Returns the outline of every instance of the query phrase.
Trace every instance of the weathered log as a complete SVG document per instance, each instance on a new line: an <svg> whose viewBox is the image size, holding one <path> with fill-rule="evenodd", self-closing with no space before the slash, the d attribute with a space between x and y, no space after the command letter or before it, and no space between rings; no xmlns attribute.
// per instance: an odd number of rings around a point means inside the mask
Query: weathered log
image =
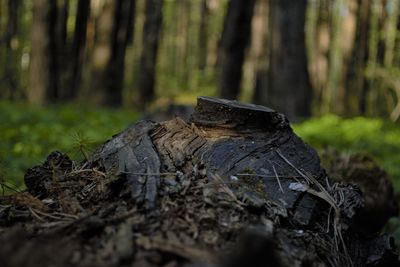
<svg viewBox="0 0 400 267"><path fill-rule="evenodd" d="M388 266L382 264L399 264L390 236L379 235L360 225L359 214L365 202L356 186L336 183L329 178L321 167L317 153L294 134L284 115L265 107L212 98L200 97L190 122L177 118L163 122L141 121L109 140L86 162L75 168L67 157L57 153L50 155L46 163L29 171L24 178L30 195L3 199L0 204L8 207L0 211L0 224L3 232L24 220L30 222L46 218L53 219L67 213L73 219L45 229L38 223L25 228L30 242L37 240L31 236L38 234L47 240L58 236L56 246L67 239L73 249L63 251L76 257L65 257L63 264L110 266L180 266L191 263L201 266L242 266L246 261L255 266L259 263L273 263L278 266ZM37 202L47 206L43 209Z"/></svg>

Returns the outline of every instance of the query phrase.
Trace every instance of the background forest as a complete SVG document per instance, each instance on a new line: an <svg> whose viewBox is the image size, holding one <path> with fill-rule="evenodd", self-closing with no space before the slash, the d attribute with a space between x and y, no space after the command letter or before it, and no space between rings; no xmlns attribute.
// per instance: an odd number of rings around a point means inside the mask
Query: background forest
<svg viewBox="0 0 400 267"><path fill-rule="evenodd" d="M400 1L394 0L136 0L0 0L0 167L3 184L7 187L20 188L25 169L42 161L51 150L58 149L71 154L76 160L85 157L98 144L137 120L143 113L165 108L171 103L194 104L198 95L209 95L266 105L286 114L295 125L296 132L317 149L333 148L345 154L362 151L371 155L391 174L398 191L400 187L400 128L397 122L400 116Z"/></svg>

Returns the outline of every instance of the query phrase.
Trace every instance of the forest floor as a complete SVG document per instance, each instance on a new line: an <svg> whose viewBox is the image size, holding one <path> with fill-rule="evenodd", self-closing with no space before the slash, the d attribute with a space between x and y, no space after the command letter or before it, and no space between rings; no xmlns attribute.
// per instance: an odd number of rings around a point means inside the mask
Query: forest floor
<svg viewBox="0 0 400 267"><path fill-rule="evenodd" d="M177 174L170 174L164 177L160 190L160 206L155 213L148 213L130 200L130 191L125 180L107 176L102 170L92 169L85 169L85 165L75 166L67 156L58 152L50 153L44 164L29 170L26 177L38 177L47 183L29 185L31 194L26 192L0 197L0 256L3 267L70 266L143 266L148 267L163 266L167 267L188 266L212 267L215 262L220 262L221 266L261 266L260 259L271 266L281 266L275 261L274 247L263 239L256 230L243 233L239 229L248 229L255 222L262 221L268 223L268 219L262 214L250 209L242 208L240 201L228 201L224 199L215 199L215 187L200 170L178 188L174 182ZM355 179L370 176L371 171L377 171L377 167L369 158L361 157L344 158L332 153L330 160L335 163L328 171L334 177L348 175ZM372 196L376 201L381 196ZM238 239L242 245L237 247ZM379 206L386 203L374 203ZM40 200L32 195L40 196Z"/></svg>
<svg viewBox="0 0 400 267"><path fill-rule="evenodd" d="M95 147L139 118L138 113L107 110L79 110L72 106L55 107L44 109L32 107L27 113L26 107L19 109L2 102L0 106L0 131L4 135L0 157L3 166L0 171L10 168L7 179L3 184L13 187L13 183L21 185L25 168L38 164L54 149L72 153L73 161L60 154L50 154L59 162L57 169L41 175L53 175L57 173L63 178L55 183L48 185L46 205L24 192L4 197L0 203L1 221L7 225L22 221L30 226L23 236L18 229L2 234L2 245L9 238L22 240L1 248L0 257L10 259L9 266L39 266L45 255L57 255L48 259L49 263L61 266L79 262L83 266L111 266L131 262L133 255L141 266L180 266L183 262L204 259L209 262L214 261L210 248L228 252L236 238L235 230L251 224L258 216L246 210L241 210L234 206L228 208L224 205L211 209L204 205L208 200L202 189L207 183L205 177L200 174L178 191L164 194L162 214L157 214L157 220L146 217L124 198L124 189L115 179L104 180L105 175L102 171L87 170L76 163L88 157ZM381 196L374 195L375 186L389 186L384 182L372 182L388 180L388 175L378 166L383 166L393 178L395 188L399 191L400 171L396 165L400 143L400 127L378 119L357 118L353 119L343 119L330 115L293 126L296 132L307 142L319 149L323 165L332 178L347 181L365 181L365 191L378 212L387 203L379 202ZM134 244L126 235L128 229L136 229L142 233L154 233L153 238L137 237ZM393 219L386 229L400 241L400 220ZM17 245L27 248L18 251L25 253L33 248L38 252L33 255L15 255L8 257ZM229 222L223 229L215 223L216 215L226 217ZM191 248L194 235L201 244L200 248ZM23 241L40 234L41 238L31 242ZM55 245L46 245L46 240L58 239ZM162 190L175 190L170 185ZM133 246L137 249L134 253L128 249ZM169 229L165 238L165 229ZM76 117L82 118L78 123ZM9 183L11 177L14 181Z"/></svg>

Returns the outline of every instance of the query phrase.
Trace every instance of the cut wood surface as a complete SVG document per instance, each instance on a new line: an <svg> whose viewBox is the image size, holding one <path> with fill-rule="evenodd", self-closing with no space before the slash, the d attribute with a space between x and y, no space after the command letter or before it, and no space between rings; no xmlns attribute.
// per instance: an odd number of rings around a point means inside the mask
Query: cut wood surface
<svg viewBox="0 0 400 267"><path fill-rule="evenodd" d="M377 234L369 228L360 226L368 222L360 220L365 201L355 185L335 183L321 167L317 153L294 134L285 116L266 107L200 96L190 121L186 122L178 117L164 122L140 121L114 137L103 145L87 161L75 166L67 156L57 152L52 153L44 164L30 169L25 176L27 192L0 198L0 240L5 246L0 252L3 259L18 244L23 243L14 253L5 266L37 266L36 262L61 266L242 266L265 266L271 264L279 266L387 266L400 263L390 236ZM17 256L33 253L33 245L38 252L32 262ZM56 259L45 255L65 246ZM43 245L44 240L54 246Z"/></svg>

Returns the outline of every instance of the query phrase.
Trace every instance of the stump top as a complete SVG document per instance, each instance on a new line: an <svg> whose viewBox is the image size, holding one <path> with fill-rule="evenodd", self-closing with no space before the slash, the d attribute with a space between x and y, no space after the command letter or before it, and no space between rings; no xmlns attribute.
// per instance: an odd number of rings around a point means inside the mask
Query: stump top
<svg viewBox="0 0 400 267"><path fill-rule="evenodd" d="M192 122L198 125L215 127L216 126L234 128L246 128L257 129L289 127L288 121L284 115L275 111L275 110L263 106L251 104L245 104L232 100L220 99L202 96L197 98L197 104L191 119Z"/></svg>

